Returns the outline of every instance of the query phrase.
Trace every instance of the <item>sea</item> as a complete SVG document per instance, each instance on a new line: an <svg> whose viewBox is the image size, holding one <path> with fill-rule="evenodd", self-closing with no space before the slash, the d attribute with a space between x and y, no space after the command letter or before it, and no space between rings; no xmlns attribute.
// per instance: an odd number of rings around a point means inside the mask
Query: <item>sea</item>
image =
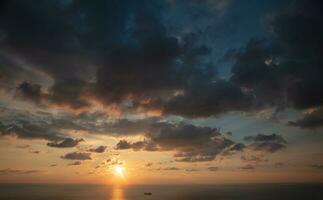
<svg viewBox="0 0 323 200"><path fill-rule="evenodd" d="M125 185L121 186L105 185L83 185L61 184L0 184L0 199L3 200L206 200L210 199L215 200L323 200L323 184L302 184L262 184L208 185ZM150 193L148 195L144 193Z"/></svg>

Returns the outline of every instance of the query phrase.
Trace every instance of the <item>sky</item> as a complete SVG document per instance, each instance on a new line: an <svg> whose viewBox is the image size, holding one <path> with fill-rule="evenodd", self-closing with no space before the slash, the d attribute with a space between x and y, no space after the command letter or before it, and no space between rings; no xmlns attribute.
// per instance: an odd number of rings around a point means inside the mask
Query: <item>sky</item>
<svg viewBox="0 0 323 200"><path fill-rule="evenodd" d="M2 0L0 7L0 183L82 183L167 184L200 183L211 184L270 182L323 182L323 106L323 63L322 56L323 49L322 2L318 0L252 0L248 1L228 0L104 0L91 1L83 0L51 0L45 1L23 0Z"/></svg>

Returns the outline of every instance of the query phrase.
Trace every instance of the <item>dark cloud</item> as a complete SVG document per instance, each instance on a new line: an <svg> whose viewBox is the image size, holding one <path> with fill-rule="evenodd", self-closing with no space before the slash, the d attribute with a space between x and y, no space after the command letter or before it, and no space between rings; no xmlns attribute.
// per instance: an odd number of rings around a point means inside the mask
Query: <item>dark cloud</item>
<svg viewBox="0 0 323 200"><path fill-rule="evenodd" d="M259 134L255 136L248 136L244 138L245 141L249 141L253 142L246 147L247 150L264 152L273 153L277 151L285 148L287 143L285 139L281 136L276 134L271 134L267 135L263 134Z"/></svg>
<svg viewBox="0 0 323 200"><path fill-rule="evenodd" d="M131 44L118 47L108 54L108 60L106 66L99 69L97 79L98 77L98 89L101 95L108 94L102 97L109 102L120 102L128 96L131 95L149 97L149 93L154 93L155 90L171 89L175 89L179 87L178 79L176 79L174 67L175 60L179 55L179 45L177 39L173 37L168 37L164 31L158 32L158 30L163 28L153 17L147 16L139 16L135 18L135 22L140 30L134 30L135 38L134 38L138 45L133 45ZM111 94L103 93L101 91L111 91Z"/></svg>
<svg viewBox="0 0 323 200"><path fill-rule="evenodd" d="M131 147L131 143L125 140L120 140L116 145L116 149L121 150L126 149L130 149Z"/></svg>
<svg viewBox="0 0 323 200"><path fill-rule="evenodd" d="M78 139L66 138L62 141L58 142L53 142L47 143L47 146L51 147L64 148L68 148L77 146L79 143L85 141L82 139Z"/></svg>
<svg viewBox="0 0 323 200"><path fill-rule="evenodd" d="M261 108L264 106L270 105L274 105L278 103L279 99L283 99L281 91L281 87L284 87L288 84L284 84L281 79L281 76L278 71L279 68L274 63L266 64L266 60L270 59L276 53L271 49L274 47L268 46L267 42L262 40L253 39L246 45L245 49L241 52L236 53L235 58L235 63L232 68L232 72L233 74L230 80L235 84L241 87L247 88L255 98L254 106L256 110L259 106Z"/></svg>
<svg viewBox="0 0 323 200"><path fill-rule="evenodd" d="M285 107L290 107L298 109L305 109L319 106L323 104L322 88L323 84L320 74L322 74L322 60L320 55L322 51L323 41L321 37L323 30L320 24L322 18L321 5L321 1L299 1L290 9L284 13L276 15L270 23L271 29L273 34L266 40L252 39L243 49L229 52L234 59L235 63L232 68L232 74L231 81L238 85L246 88L253 93L256 101L255 104L256 108L262 108L266 106L276 106L280 110Z"/></svg>
<svg viewBox="0 0 323 200"><path fill-rule="evenodd" d="M264 152L273 153L279 150L281 150L285 148L286 146L284 144L272 142L263 142L259 143L253 143L248 146L248 150Z"/></svg>
<svg viewBox="0 0 323 200"><path fill-rule="evenodd" d="M18 97L32 101L38 104L42 101L42 99L44 96L41 90L41 85L37 84L31 84L27 82L22 82L17 88L17 94L16 92L17 97Z"/></svg>
<svg viewBox="0 0 323 200"><path fill-rule="evenodd" d="M143 1L140 6L131 1L113 1L88 3L84 1L75 1L65 4L60 1L38 4L34 6L32 2L4 1L1 27L8 37L4 42L10 51L31 63L33 68L44 72L54 79L54 84L43 94L41 85L37 83L30 83L24 82L18 87L23 98L31 100L38 104L44 100L46 105L66 106L75 109L91 107L90 98L95 99L106 105L117 104L121 107L125 101L129 101L128 109L141 109L148 110L153 109L164 110L164 114L174 114L192 117L199 116L205 117L215 115L232 110L242 110L249 106L251 97L243 93L240 88L232 85L223 80L213 83L213 79L216 74L214 67L211 62L204 58L211 54L211 48L198 43L199 34L189 33L182 34L180 38L168 33L167 27L163 24L162 11L168 6L168 2L156 1ZM178 91L183 91L184 95L174 96ZM197 93L196 99L189 100ZM211 111L206 111L205 107L209 107ZM193 108L196 114L190 113ZM21 16L26 16L21 21ZM91 79L86 73L91 74Z"/></svg>
<svg viewBox="0 0 323 200"><path fill-rule="evenodd" d="M28 100L42 107L46 106L50 106L54 105L55 106L68 107L74 109L88 108L90 105L88 101L86 100L85 96L89 95L89 90L90 84L78 79L70 79L66 80L60 80L55 82L48 92L43 92L41 84L35 84L27 82L23 82L17 87L16 92L16 97L22 99Z"/></svg>
<svg viewBox="0 0 323 200"><path fill-rule="evenodd" d="M245 142L246 141L261 142L269 142L284 143L286 144L287 143L285 139L281 136L276 134L267 135L263 134L259 134L255 136L248 136L244 137Z"/></svg>
<svg viewBox="0 0 323 200"><path fill-rule="evenodd" d="M81 48L79 44L80 40L77 35L84 26L80 24L80 12L73 8L74 4L64 4L63 1L37 3L25 1L19 2L15 1L3 1L2 5L1 20L1 27L7 36L4 45L11 51L32 63L37 68L51 75L56 79L62 79L74 77L81 71L83 67L82 62L76 61L82 59L81 52Z"/></svg>
<svg viewBox="0 0 323 200"><path fill-rule="evenodd" d="M232 151L241 151L246 147L245 144L241 143L237 143L235 144L232 146L231 146L229 150Z"/></svg>
<svg viewBox="0 0 323 200"><path fill-rule="evenodd" d="M89 95L88 90L89 84L79 79L66 79L64 80L56 81L54 85L50 88L49 99L50 103L60 106L68 106L74 109L78 109L91 106L90 105L90 103L86 100L85 96Z"/></svg>
<svg viewBox="0 0 323 200"><path fill-rule="evenodd" d="M226 156L230 156L235 154L239 152L242 152L246 147L246 145L242 143L236 143L232 145L225 149L221 154L222 157L220 158L222 159Z"/></svg>
<svg viewBox="0 0 323 200"><path fill-rule="evenodd" d="M89 160L93 159L91 157L91 153L75 152L70 152L72 153L68 153L63 156L61 156L62 159L73 160Z"/></svg>
<svg viewBox="0 0 323 200"><path fill-rule="evenodd" d="M96 148L91 148L87 151L91 152L100 153L104 153L107 147L108 146L99 146Z"/></svg>
<svg viewBox="0 0 323 200"><path fill-rule="evenodd" d="M15 124L7 124L5 125L0 122L0 133L2 136L9 135L16 136L20 138L27 139L37 139L56 140L62 140L63 138L62 134L46 126L46 124L41 124L41 125L33 123L29 121L24 120L20 120Z"/></svg>
<svg viewBox="0 0 323 200"><path fill-rule="evenodd" d="M292 121L288 123L288 125L295 126L305 129L307 128L309 129L318 128L322 126L323 126L323 108L321 107L316 110L312 112L307 114L302 118L295 121Z"/></svg>
<svg viewBox="0 0 323 200"><path fill-rule="evenodd" d="M253 97L247 93L242 91L239 87L227 81L223 80L217 80L216 82L198 85L192 87L185 91L183 95L176 96L170 100L167 104L165 108L165 113L185 116L190 117L207 117L216 115L235 110L245 110L249 109L252 105Z"/></svg>
<svg viewBox="0 0 323 200"><path fill-rule="evenodd" d="M94 125L97 118L95 116L91 119L84 119L78 116L69 114L55 115L51 113L43 112L38 112L34 113L21 110L3 108L2 112L0 116L0 135L3 136L8 135L26 139L43 139L51 141L47 146L56 147L71 147L75 146L80 142L84 140L80 139L73 139L67 136L64 132L64 130L78 130L100 132L108 131L108 127L103 127Z"/></svg>
<svg viewBox="0 0 323 200"><path fill-rule="evenodd" d="M264 152L273 153L277 151L285 148L287 143L285 139L281 136L276 134L271 134L267 135L263 134L259 134L255 136L248 136L243 139L246 141L250 141L254 142L250 144L246 147L247 150Z"/></svg>
<svg viewBox="0 0 323 200"><path fill-rule="evenodd" d="M28 64L29 71L44 73L50 77L52 84L44 86L40 81L24 82L24 76L17 78L21 82L17 90L18 96L44 106L54 106L66 107L77 110L90 109L94 102L110 106L115 106L124 112L148 112L156 109L165 115L179 115L192 118L215 116L232 111L252 111L269 107L275 107L279 110L288 107L303 109L320 106L323 102L322 90L323 82L320 76L322 72L322 61L320 57L323 44L321 36L323 31L320 25L322 14L319 1L300 1L299 6L274 16L268 23L272 32L264 39L252 39L242 48L231 50L225 55L225 60L233 59L232 76L223 78L219 75L217 67L213 63L213 49L202 39L203 32L185 26L185 31L174 27L163 14L171 8L192 10L189 19L203 19L203 27L210 22L209 18L217 16L217 12L210 12L214 9L222 12L228 3L221 3L204 1L200 4L177 1L151 1L145 0L139 5L132 0L88 2L84 1L56 1L37 3L27 1L21 2L14 0L2 2L0 30L3 49L0 56L5 58L0 65L1 69L12 78L15 74L25 73L14 60L22 60ZM9 70L8 64L21 70ZM15 55L15 59L11 59L6 55Z"/></svg>
<svg viewBox="0 0 323 200"><path fill-rule="evenodd" d="M155 150L161 151L170 150L176 150L175 157L177 161L188 162L210 161L215 159L216 155L220 153L226 148L234 144L234 142L224 137L217 129L206 127L200 127L188 124L181 123L177 124L161 123L156 123L151 125L149 132L146 133L147 140L134 142L132 143L125 140L120 140L118 144L116 145L116 149L123 149L144 150L150 151Z"/></svg>
<svg viewBox="0 0 323 200"><path fill-rule="evenodd" d="M108 125L104 128L107 128L110 132L115 133L117 133L122 135L126 135L141 134L147 132L153 124L157 123L157 122L161 119L156 117L152 117L150 118L146 118L142 120L135 120L137 121L126 119L121 119L116 121L111 124Z"/></svg>
<svg viewBox="0 0 323 200"><path fill-rule="evenodd" d="M77 116L68 114L56 115L50 113L42 112L37 112L33 113L25 111L5 108L0 116L0 136L14 136L19 138L28 139L42 139L51 141L46 145L50 147L65 148L78 146L77 145L81 142L85 140L81 139L72 139L66 134L66 130L78 130L100 132L101 128L93 125L93 120L84 119L77 117ZM105 131L107 129L102 129Z"/></svg>
<svg viewBox="0 0 323 200"><path fill-rule="evenodd" d="M140 141L134 142L132 143L125 140L121 140L116 144L116 148L115 149L119 150L130 149L134 149L132 150L137 151L147 147L153 143L150 143L146 141Z"/></svg>

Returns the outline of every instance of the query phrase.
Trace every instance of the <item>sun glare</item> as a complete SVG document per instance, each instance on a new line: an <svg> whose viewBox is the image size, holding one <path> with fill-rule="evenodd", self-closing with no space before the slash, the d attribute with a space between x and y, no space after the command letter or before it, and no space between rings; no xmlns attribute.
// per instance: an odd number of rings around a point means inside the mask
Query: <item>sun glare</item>
<svg viewBox="0 0 323 200"><path fill-rule="evenodd" d="M124 167L119 165L116 165L114 168L114 174L119 177L122 177L123 179L124 175Z"/></svg>

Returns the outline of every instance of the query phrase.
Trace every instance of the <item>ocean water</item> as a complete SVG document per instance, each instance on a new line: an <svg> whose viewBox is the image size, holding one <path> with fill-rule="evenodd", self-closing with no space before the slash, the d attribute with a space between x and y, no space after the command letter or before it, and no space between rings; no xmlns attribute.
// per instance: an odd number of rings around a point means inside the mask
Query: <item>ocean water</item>
<svg viewBox="0 0 323 200"><path fill-rule="evenodd" d="M28 184L0 184L0 199L3 200L151 200L203 200L207 199L222 200L302 200L323 200L323 184L254 184L232 185L131 185L125 186L91 185L50 185L44 184L40 185ZM144 195L145 192L152 192L150 196Z"/></svg>

